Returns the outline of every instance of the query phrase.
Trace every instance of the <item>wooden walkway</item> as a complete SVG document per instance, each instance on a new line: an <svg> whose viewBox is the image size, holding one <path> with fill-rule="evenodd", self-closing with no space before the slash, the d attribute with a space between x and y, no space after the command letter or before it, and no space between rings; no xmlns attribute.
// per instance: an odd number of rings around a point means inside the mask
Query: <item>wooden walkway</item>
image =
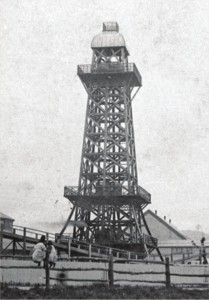
<svg viewBox="0 0 209 300"><path fill-rule="evenodd" d="M7 231L5 230L1 231L1 235L0 239L1 241L0 250L1 256L5 256L6 254L15 255L30 255L30 251L33 247L33 245L37 243L42 235L45 235L47 241L50 240L54 243L54 245L58 252L59 256L64 255L68 257L75 256L85 256L89 258L93 257L98 258L108 258L111 254L115 258L119 259L136 260L141 259L146 255L138 253L131 252L119 249L93 244L72 239L72 235L62 235L61 238L52 233L47 232L30 228L19 226L14 226L12 231ZM4 242L6 239L8 242L4 248Z"/></svg>

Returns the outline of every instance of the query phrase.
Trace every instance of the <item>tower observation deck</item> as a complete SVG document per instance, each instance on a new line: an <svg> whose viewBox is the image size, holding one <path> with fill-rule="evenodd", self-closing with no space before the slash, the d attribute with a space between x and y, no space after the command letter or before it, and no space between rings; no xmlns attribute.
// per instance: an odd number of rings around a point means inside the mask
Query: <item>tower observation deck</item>
<svg viewBox="0 0 209 300"><path fill-rule="evenodd" d="M88 95L80 171L78 186L64 186L64 196L72 202L73 207L68 219L61 233L62 234L67 226L68 222L74 220L75 224L72 236L76 239L140 253L142 258L146 257L153 249L157 249L157 239L152 237L143 214L143 210L151 201L151 195L144 189L138 185L134 132L132 110L132 101L142 84L142 78L135 64L128 62L129 53L124 38L119 32L119 25L114 22L103 23L103 31L94 37L91 44L93 52L91 64L83 65L78 65L77 73L85 88ZM86 227L78 227L79 221L85 223Z"/></svg>

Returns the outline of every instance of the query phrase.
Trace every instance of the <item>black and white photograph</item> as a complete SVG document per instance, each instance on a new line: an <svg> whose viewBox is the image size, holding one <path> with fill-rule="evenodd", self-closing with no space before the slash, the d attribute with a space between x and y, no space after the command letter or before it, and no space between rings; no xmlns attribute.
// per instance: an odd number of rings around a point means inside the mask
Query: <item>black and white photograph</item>
<svg viewBox="0 0 209 300"><path fill-rule="evenodd" d="M0 299L209 299L209 60L209 0L203 0L23 0L0 0L0 196Z"/></svg>

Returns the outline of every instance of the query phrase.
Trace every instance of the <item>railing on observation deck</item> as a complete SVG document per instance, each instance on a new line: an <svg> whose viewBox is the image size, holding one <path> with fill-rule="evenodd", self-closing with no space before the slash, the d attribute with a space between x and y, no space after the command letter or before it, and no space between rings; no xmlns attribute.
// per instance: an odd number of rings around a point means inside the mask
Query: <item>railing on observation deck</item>
<svg viewBox="0 0 209 300"><path fill-rule="evenodd" d="M135 64L133 63L125 63L111 62L107 62L105 63L98 64L96 65L92 64L78 65L77 69L77 73L78 75L89 74L95 74L114 73L127 73L134 72L138 79L141 84L141 76Z"/></svg>
<svg viewBox="0 0 209 300"><path fill-rule="evenodd" d="M115 189L115 190L111 188L110 193L110 195L119 196L123 195L124 196L129 196L127 195L134 196L139 196L146 200L146 201L150 203L151 201L151 194L146 191L146 190L139 186L137 186L137 191L134 193L129 193L128 187L124 186L121 190L118 190L116 186ZM64 191L64 195L65 197L72 196L85 196L83 195L90 196L96 196L98 195L95 189L94 191L90 190L86 191L86 193L84 193L84 190L80 190L78 186L65 186ZM108 194L108 190L106 190L107 195Z"/></svg>

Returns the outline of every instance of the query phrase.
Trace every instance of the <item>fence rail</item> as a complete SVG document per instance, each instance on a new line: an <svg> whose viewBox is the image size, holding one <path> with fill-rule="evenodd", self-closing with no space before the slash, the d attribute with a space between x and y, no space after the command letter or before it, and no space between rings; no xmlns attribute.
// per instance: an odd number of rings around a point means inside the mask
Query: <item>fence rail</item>
<svg viewBox="0 0 209 300"><path fill-rule="evenodd" d="M14 233L24 235L24 232L29 236L33 238L39 239L42 235L45 235L47 240L52 239L54 242L55 238L55 234L44 231L31 228L27 227L28 228L21 226L17 225L13 225L13 231Z"/></svg>
<svg viewBox="0 0 209 300"><path fill-rule="evenodd" d="M28 274L36 274L37 278L42 278L42 285L46 280L50 284L55 284L59 283L64 284L80 284L84 283L93 284L96 282L103 282L110 286L120 283L120 285L135 284L145 285L149 284L153 285L174 286L202 287L209 287L209 266L195 267L197 266L190 267L170 264L168 259L166 259L166 263L161 262L159 263L151 263L140 261L136 264L129 264L125 260L126 264L120 263L113 259L111 254L109 258L98 263L96 259L92 261L89 258L89 262L84 264L81 259L73 263L73 261L69 264L64 263L53 269L48 270L48 275L45 269L30 265L18 265L9 265L6 260L2 260L0 267L2 276L4 283L6 277L8 281L18 282L22 278L26 278L27 282L30 282ZM175 277L180 277L181 281L176 280ZM11 278L7 277L10 273ZM33 277L33 283L36 281ZM14 279L15 273L17 277Z"/></svg>

